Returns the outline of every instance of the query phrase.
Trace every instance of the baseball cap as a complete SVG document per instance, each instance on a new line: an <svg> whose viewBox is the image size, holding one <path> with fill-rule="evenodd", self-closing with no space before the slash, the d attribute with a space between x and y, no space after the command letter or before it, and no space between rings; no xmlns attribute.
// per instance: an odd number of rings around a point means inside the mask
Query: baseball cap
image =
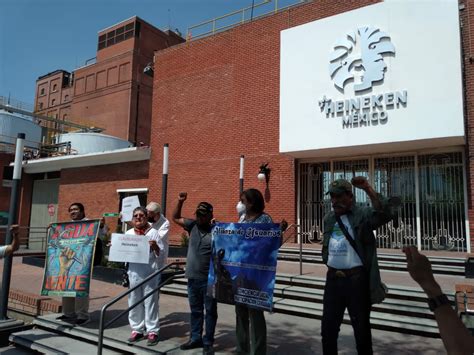
<svg viewBox="0 0 474 355"><path fill-rule="evenodd" d="M213 212L213 206L207 202L200 202L197 207L196 210L196 214L201 216L209 214Z"/></svg>
<svg viewBox="0 0 474 355"><path fill-rule="evenodd" d="M328 192L325 194L329 194L332 193L338 195L348 192L348 193L352 193L352 184L348 181L344 179L337 179L330 184Z"/></svg>

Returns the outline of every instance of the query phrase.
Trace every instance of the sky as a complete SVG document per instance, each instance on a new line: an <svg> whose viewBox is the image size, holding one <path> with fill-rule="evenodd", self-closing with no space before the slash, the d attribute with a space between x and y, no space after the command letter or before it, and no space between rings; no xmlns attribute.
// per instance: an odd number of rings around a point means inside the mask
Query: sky
<svg viewBox="0 0 474 355"><path fill-rule="evenodd" d="M252 0L0 0L0 96L4 96L31 104L34 104L35 84L38 77L58 69L71 71L84 65L87 60L96 56L97 40L97 33L101 30L136 15L159 29L177 29L185 36L188 28L203 22L252 5ZM275 5L272 1L255 9L254 16L271 10ZM299 2L296 0L279 0L279 6ZM228 20L240 18L240 13ZM254 0L257 5L265 0ZM250 18L250 11L246 11L246 16Z"/></svg>

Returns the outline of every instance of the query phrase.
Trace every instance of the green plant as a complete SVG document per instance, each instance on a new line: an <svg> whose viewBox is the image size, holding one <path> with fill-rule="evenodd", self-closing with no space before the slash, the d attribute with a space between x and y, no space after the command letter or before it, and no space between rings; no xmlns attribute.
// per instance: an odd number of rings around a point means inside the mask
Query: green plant
<svg viewBox="0 0 474 355"><path fill-rule="evenodd" d="M188 234L187 234L183 232L181 235L181 239L180 246L183 247L187 247L189 244L189 238Z"/></svg>

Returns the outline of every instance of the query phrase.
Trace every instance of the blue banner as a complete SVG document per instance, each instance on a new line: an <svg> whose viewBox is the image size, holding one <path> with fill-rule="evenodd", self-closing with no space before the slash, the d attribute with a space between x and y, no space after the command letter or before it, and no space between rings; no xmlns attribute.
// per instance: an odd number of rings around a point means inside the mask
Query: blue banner
<svg viewBox="0 0 474 355"><path fill-rule="evenodd" d="M218 223L213 229L213 239L212 254L208 280L208 295L216 298L218 302L230 304L242 304L253 308L271 311L273 304L273 293L274 289L278 250L281 244L281 232L279 224L253 223Z"/></svg>

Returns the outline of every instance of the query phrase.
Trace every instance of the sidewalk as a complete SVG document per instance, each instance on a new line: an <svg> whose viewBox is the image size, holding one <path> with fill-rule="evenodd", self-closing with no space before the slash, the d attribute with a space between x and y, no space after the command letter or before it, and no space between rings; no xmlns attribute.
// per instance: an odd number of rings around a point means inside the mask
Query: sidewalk
<svg viewBox="0 0 474 355"><path fill-rule="evenodd" d="M297 317L281 314L267 314L268 354L310 354L321 353L320 320ZM375 330L373 334L374 351L378 354L395 354L399 353L408 354L443 354L442 340ZM160 310L161 326L160 337L164 345L167 341L178 344L186 342L189 335L188 311L189 307L186 298L165 295L160 295ZM216 334L216 351L221 354L229 354L235 351L235 312L232 306L220 304L218 308L219 316ZM14 258L13 272L11 284L11 288L39 294L43 275L43 269L36 267L22 264L20 258ZM123 286L92 280L90 310L94 319L98 317L101 306L114 296L124 291ZM340 354L356 354L355 347L351 326L342 325L339 341ZM111 334L115 337L128 337L129 331L126 316L105 333ZM279 263L279 272L291 273L299 264ZM199 354L202 351L182 352L176 347L167 351L174 354L185 353L190 355ZM318 268L314 265L308 265L307 269L312 269L316 274L325 272L323 268ZM124 309L127 301L123 300L111 309ZM297 268L294 273L299 273ZM4 269L2 264L0 270Z"/></svg>

